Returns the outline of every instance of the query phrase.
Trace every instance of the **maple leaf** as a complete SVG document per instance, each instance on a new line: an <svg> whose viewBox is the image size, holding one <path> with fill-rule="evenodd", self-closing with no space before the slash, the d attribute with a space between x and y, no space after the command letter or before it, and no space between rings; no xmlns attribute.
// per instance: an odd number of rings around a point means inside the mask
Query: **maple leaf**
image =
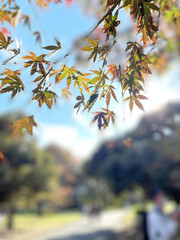
<svg viewBox="0 0 180 240"><path fill-rule="evenodd" d="M84 51L86 51L91 52L91 53L88 59L89 61L92 57L94 62L95 62L97 57L97 55L99 52L99 42L96 38L94 41L88 38L84 38L91 44L88 46L86 46L81 49Z"/></svg>
<svg viewBox="0 0 180 240"><path fill-rule="evenodd" d="M107 113L106 117L106 121L109 126L109 124L111 120L114 125L115 120L115 114L112 110L111 112L108 108L100 108Z"/></svg>
<svg viewBox="0 0 180 240"><path fill-rule="evenodd" d="M110 14L105 18L104 25L102 29L104 32L105 33L107 34L106 40L108 40L110 35L111 35L115 38L117 34L116 27L121 23L119 22L121 21L117 20L118 12L117 10L116 13L114 15Z"/></svg>
<svg viewBox="0 0 180 240"><path fill-rule="evenodd" d="M62 98L69 99L70 96L72 96L72 94L69 90L69 88L63 88L61 91Z"/></svg>
<svg viewBox="0 0 180 240"><path fill-rule="evenodd" d="M136 98L134 101L137 107L138 106L143 112L144 110L144 108L140 101Z"/></svg>
<svg viewBox="0 0 180 240"><path fill-rule="evenodd" d="M110 109L105 108L101 108L103 111L93 113L95 114L94 120L93 118L92 123L97 121L99 130L103 129L101 128L105 129L109 124L110 120L114 123L115 121L115 117L114 119L115 115L114 112L109 110Z"/></svg>
<svg viewBox="0 0 180 240"><path fill-rule="evenodd" d="M46 50L50 50L52 52L50 52L44 56L47 57L48 57L53 55L57 53L61 48L61 44L55 37L56 44L58 45L51 45L43 47L42 48Z"/></svg>
<svg viewBox="0 0 180 240"><path fill-rule="evenodd" d="M118 101L115 94L114 89L115 89L111 84L109 87L108 85L108 90L106 94L106 100L107 110L110 103L111 95L118 104Z"/></svg>
<svg viewBox="0 0 180 240"><path fill-rule="evenodd" d="M22 136L24 135L24 131L25 129L27 133L28 132L31 136L33 133L33 126L37 126L37 125L34 119L34 116L30 116L25 118L15 121L17 122L14 122L12 126L14 129L13 133L12 134L13 136L18 135Z"/></svg>
<svg viewBox="0 0 180 240"><path fill-rule="evenodd" d="M128 52L130 49L129 60L128 58L129 65L122 75L121 77L122 89L124 95L128 89L130 96L124 100L129 100L129 107L131 111L132 111L134 104L135 103L140 109L144 111L143 105L141 103L137 98L141 99L145 99L145 97L140 98L141 95L139 93L143 88L142 84L144 81L143 73L147 74L151 74L151 71L148 65L150 62L147 56L144 54L142 46L135 42L128 42L126 51L127 50Z"/></svg>
<svg viewBox="0 0 180 240"><path fill-rule="evenodd" d="M7 10L5 10L6 5L4 4L3 3L0 9L0 14L1 12L0 17L0 21L3 25L5 23L3 22L7 22L10 23L11 21L11 12Z"/></svg>
<svg viewBox="0 0 180 240"><path fill-rule="evenodd" d="M89 93L87 94L90 94L90 90L89 89L88 84L90 81L90 80L87 76L91 74L87 73L80 73L79 75L75 77L74 83L74 87L77 85L81 94L83 93L83 89Z"/></svg>
<svg viewBox="0 0 180 240"><path fill-rule="evenodd" d="M90 82L93 86L94 84L95 89L94 92L97 92L100 88L104 86L106 82L106 80L110 80L109 79L106 72L105 74L104 72L100 67L98 72L98 70L91 70L92 73L93 71L93 73L98 76L96 76L90 80Z"/></svg>
<svg viewBox="0 0 180 240"><path fill-rule="evenodd" d="M39 67L39 70L44 76L46 74L43 64L49 64L47 63L49 62L44 59L45 55L46 54L39 55L41 56L36 56L36 54L34 54L34 53L30 51L30 53L29 51L30 55L27 55L23 57L23 59L27 59L30 61L25 62L25 63L24 67L27 68L31 66L32 66L31 71L31 75L32 75L36 72L38 71L37 67Z"/></svg>
<svg viewBox="0 0 180 240"><path fill-rule="evenodd" d="M22 91L25 88L23 83L19 76L20 74L19 70L13 71L6 69L4 73L1 75L6 75L6 77L2 78L0 78L1 83L0 90L1 88L0 93L3 93L12 92L12 93L11 97L13 98L17 93Z"/></svg>
<svg viewBox="0 0 180 240"><path fill-rule="evenodd" d="M16 75L20 76L21 74L20 70L11 70L7 68L5 68L5 71L0 75L8 75L8 74L12 75Z"/></svg>
<svg viewBox="0 0 180 240"><path fill-rule="evenodd" d="M95 93L91 95L85 106L83 111L85 111L88 107L88 111L90 111L93 106L97 100L97 99L99 95L98 93Z"/></svg>
<svg viewBox="0 0 180 240"><path fill-rule="evenodd" d="M129 105L131 112L133 109L134 104L137 104L135 105L143 111L144 111L144 108L142 104L138 99L142 100L146 100L148 99L147 97L140 94L139 95L135 95L125 98L124 101L130 100L129 101Z"/></svg>
<svg viewBox="0 0 180 240"><path fill-rule="evenodd" d="M91 121L93 122L97 121L99 130L101 130L101 128L105 128L109 125L108 124L106 120L106 116L107 114L108 113L104 112L100 111L102 112L96 112L95 115L94 119Z"/></svg>
<svg viewBox="0 0 180 240"><path fill-rule="evenodd" d="M53 45L45 46L47 47L42 47L43 49L50 50L59 50L61 47L60 42L58 46Z"/></svg>
<svg viewBox="0 0 180 240"><path fill-rule="evenodd" d="M33 100L37 100L39 104L39 107L41 107L45 102L49 109L50 108L51 108L54 102L55 104L56 102L56 98L57 96L55 92L48 90L43 90L45 91L38 90L34 95L32 99Z"/></svg>
<svg viewBox="0 0 180 240"><path fill-rule="evenodd" d="M41 80L42 81L46 80L45 79L45 76L48 75L43 73L43 75L41 71L38 71L39 75L39 76L34 79L33 82L37 82ZM31 70L31 72L32 72L32 71Z"/></svg>
<svg viewBox="0 0 180 240"><path fill-rule="evenodd" d="M81 105L85 105L85 100L84 102L85 99L83 94L82 94L78 96L77 95L76 100L78 100L78 101L74 106L74 108L79 108L77 110L77 114L79 112Z"/></svg>
<svg viewBox="0 0 180 240"><path fill-rule="evenodd" d="M61 67L63 68L58 71L56 71L52 74L56 74L55 78L55 82L58 83L59 83L64 79L66 79L67 83L68 88L69 87L72 81L73 80L75 79L75 75L78 73L80 73L74 66L70 68L65 65L64 65Z"/></svg>
<svg viewBox="0 0 180 240"><path fill-rule="evenodd" d="M117 77L118 79L120 74L119 70L116 65L112 64L107 66L109 68L107 72L108 73L106 74L111 73L112 77L112 81L113 80Z"/></svg>
<svg viewBox="0 0 180 240"><path fill-rule="evenodd" d="M12 38L11 37L7 37L7 40L4 34L2 33L4 32L0 32L0 49L5 49L6 50L9 45L14 41L10 39Z"/></svg>
<svg viewBox="0 0 180 240"><path fill-rule="evenodd" d="M156 39L155 34L158 30L158 27L154 25L154 22L153 17L151 11L159 11L159 8L154 4L150 2L152 1L143 1L133 0L132 2L128 1L128 6L130 3L130 13L133 17L136 22L137 20L138 32L138 33L142 33L142 38L144 45L145 46L148 40L148 38L152 40L155 44L156 43Z"/></svg>

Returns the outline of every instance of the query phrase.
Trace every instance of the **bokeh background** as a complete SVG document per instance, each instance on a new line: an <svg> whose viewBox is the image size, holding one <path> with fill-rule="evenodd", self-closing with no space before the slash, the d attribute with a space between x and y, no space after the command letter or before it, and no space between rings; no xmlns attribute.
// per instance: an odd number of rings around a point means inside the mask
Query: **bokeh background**
<svg viewBox="0 0 180 240"><path fill-rule="evenodd" d="M169 50L166 64L162 62L152 75L145 81L145 92L148 99L143 104L145 112L135 107L131 113L127 103L121 102L115 106L116 122L103 131L99 131L96 125L92 124L92 115L84 112L75 113L75 96L65 100L60 97L53 109L49 110L46 106L39 108L36 103L30 101L32 82L27 72L22 73L25 82L29 87L24 94L20 94L12 100L8 94L0 94L0 100L1 104L0 115L0 239L22 240L39 239L59 240L120 239L138 239L142 238L139 212L148 209L152 206L147 194L157 185L167 193L169 200L165 211L170 212L179 207L180 197L180 99L179 91L180 87L179 77L180 75L178 53L174 41L168 41ZM53 56L60 64L64 64L64 54L71 53L65 60L68 65L78 65L81 70L94 68L93 63L87 61L87 56L80 51L81 47L85 45L84 38L93 28L101 14L105 1L67 1L67 4L51 4L48 9L40 9L27 1L19 0L18 4L22 6L24 13L32 16L32 30L21 24L17 25L16 29L8 29L16 40L16 44L22 44L22 54L27 54L27 50L32 49L38 54L41 46L47 46L55 37L62 43L62 49L59 57ZM124 9L120 15L119 37L116 45L110 56L108 61L118 64L122 64L125 58L123 51L126 41L136 39L132 22ZM35 115L38 125L34 130L34 137L12 138L10 128L13 121L28 115ZM41 34L41 41L37 43L31 33L38 30ZM103 35L97 29L93 34L103 42ZM12 55L1 54L0 60L3 61ZM18 62L18 57L15 62L23 69L23 63ZM16 69L16 64L12 63L12 68ZM89 208L92 212L88 217Z"/></svg>

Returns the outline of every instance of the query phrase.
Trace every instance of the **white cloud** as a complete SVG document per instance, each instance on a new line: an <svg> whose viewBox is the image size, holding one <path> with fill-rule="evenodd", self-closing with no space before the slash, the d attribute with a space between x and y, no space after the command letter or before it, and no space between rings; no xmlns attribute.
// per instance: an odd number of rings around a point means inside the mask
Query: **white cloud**
<svg viewBox="0 0 180 240"><path fill-rule="evenodd" d="M54 144L58 145L62 148L71 152L74 157L78 160L83 160L88 158L94 151L98 145L99 142L98 139L90 138L81 136L81 135L75 127L67 126L68 125L48 124L39 124L40 127L38 127L35 133L39 141L42 146L46 146L50 144Z"/></svg>

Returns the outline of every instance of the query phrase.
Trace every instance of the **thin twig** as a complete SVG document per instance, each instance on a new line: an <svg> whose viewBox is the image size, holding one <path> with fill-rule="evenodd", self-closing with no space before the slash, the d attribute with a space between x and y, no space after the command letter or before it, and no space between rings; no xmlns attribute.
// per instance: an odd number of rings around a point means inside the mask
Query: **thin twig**
<svg viewBox="0 0 180 240"><path fill-rule="evenodd" d="M98 22L94 28L85 36L85 38L89 36L103 21L111 12L112 14L112 11L116 8L119 3L120 5L121 0L117 0L114 4L106 13ZM63 59L69 56L72 52L70 50L69 52L59 59L54 62L54 64L56 64ZM118 11L122 8L125 6L120 6L118 9ZM114 41L113 46L115 43Z"/></svg>
<svg viewBox="0 0 180 240"><path fill-rule="evenodd" d="M87 36L93 32L104 20L109 14L113 12L113 11L116 7L119 3L120 5L121 0L117 0L114 4L106 13L98 22L95 27L91 30Z"/></svg>

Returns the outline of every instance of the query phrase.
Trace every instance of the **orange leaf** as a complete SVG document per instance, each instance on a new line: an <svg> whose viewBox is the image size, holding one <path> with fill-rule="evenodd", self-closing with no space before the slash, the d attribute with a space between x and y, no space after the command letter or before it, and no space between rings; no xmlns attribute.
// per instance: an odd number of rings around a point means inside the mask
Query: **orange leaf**
<svg viewBox="0 0 180 240"><path fill-rule="evenodd" d="M106 66L109 68L107 72L107 74L110 73L112 74L113 78L117 77L118 73L118 69L117 69L116 65L113 64L111 65Z"/></svg>
<svg viewBox="0 0 180 240"><path fill-rule="evenodd" d="M129 104L130 109L132 112L133 106L133 101L134 100L130 99Z"/></svg>
<svg viewBox="0 0 180 240"><path fill-rule="evenodd" d="M149 99L145 96L141 95L137 95L135 96L139 99L143 99L146 100Z"/></svg>
<svg viewBox="0 0 180 240"><path fill-rule="evenodd" d="M0 151L0 162L4 163L2 164L7 164L8 163L8 159L7 158L3 153L4 152Z"/></svg>
<svg viewBox="0 0 180 240"><path fill-rule="evenodd" d="M143 111L144 111L144 107L143 106L139 100L135 99L135 104Z"/></svg>
<svg viewBox="0 0 180 240"><path fill-rule="evenodd" d="M151 71L147 64L143 61L142 63L141 61L141 66L142 66L144 70L150 74L151 74Z"/></svg>
<svg viewBox="0 0 180 240"><path fill-rule="evenodd" d="M108 91L106 95L106 103L108 109L108 107L110 102L111 94L110 96L110 91Z"/></svg>
<svg viewBox="0 0 180 240"><path fill-rule="evenodd" d="M25 129L31 136L33 133L33 126L37 126L36 121L35 123L34 118L33 116L29 116L29 117L24 118L16 121L16 122L13 123L13 126L14 130L12 135L14 136L18 134L21 136L25 135L24 134L23 131Z"/></svg>
<svg viewBox="0 0 180 240"><path fill-rule="evenodd" d="M151 38L151 39L156 45L157 41L155 35L153 34Z"/></svg>
<svg viewBox="0 0 180 240"><path fill-rule="evenodd" d="M111 94L116 102L118 102L118 101L114 92L112 88L111 90Z"/></svg>

